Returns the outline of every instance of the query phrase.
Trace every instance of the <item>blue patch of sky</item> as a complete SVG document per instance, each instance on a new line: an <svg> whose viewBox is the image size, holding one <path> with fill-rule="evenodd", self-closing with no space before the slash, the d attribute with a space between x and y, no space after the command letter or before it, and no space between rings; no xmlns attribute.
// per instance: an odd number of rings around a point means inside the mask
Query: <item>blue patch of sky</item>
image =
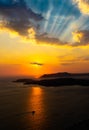
<svg viewBox="0 0 89 130"><path fill-rule="evenodd" d="M54 15L58 12L59 8L61 8L62 4L64 4L64 6L63 10L61 10L60 15L67 15L65 16L74 15L75 17L79 17L80 13L80 12L77 7L73 4L72 0L25 0L28 6L34 10L35 10L41 13L47 13L49 9L50 10L49 6L50 8L50 2L53 7L52 15ZM64 13L68 10L71 10L66 14ZM71 13L72 8L73 10Z"/></svg>

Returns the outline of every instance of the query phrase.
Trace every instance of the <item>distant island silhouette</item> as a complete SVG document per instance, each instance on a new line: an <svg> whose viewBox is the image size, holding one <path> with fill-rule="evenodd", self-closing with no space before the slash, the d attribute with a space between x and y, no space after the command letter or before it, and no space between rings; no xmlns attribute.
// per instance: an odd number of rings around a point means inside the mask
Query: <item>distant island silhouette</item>
<svg viewBox="0 0 89 130"><path fill-rule="evenodd" d="M61 73L46 74L42 75L39 79L18 79L15 81L13 82L21 82L25 84L35 84L48 87L53 86L57 86L55 87L60 86L65 86L78 85L85 86L89 86L89 73L80 73L76 74L78 73L74 74L65 72Z"/></svg>

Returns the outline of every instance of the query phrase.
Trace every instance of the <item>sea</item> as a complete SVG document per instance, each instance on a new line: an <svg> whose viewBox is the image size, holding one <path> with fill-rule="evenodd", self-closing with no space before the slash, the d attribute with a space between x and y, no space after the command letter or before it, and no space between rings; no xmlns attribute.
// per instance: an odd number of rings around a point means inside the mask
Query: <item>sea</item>
<svg viewBox="0 0 89 130"><path fill-rule="evenodd" d="M2 79L4 80L0 80L0 130L72 130L76 130L80 128L81 127L81 130L84 128L84 130L89 129L86 125L87 124L82 122L88 122L89 120L89 87L83 86L67 86L55 87L53 86L49 87L34 85L25 85L22 83L15 83L10 80ZM83 128L82 126L79 125L83 124Z"/></svg>

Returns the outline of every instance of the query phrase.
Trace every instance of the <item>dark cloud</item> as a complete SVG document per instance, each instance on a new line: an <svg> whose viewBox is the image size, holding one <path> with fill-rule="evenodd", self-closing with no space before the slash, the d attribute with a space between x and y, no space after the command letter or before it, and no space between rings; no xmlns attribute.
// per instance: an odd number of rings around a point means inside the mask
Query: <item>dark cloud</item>
<svg viewBox="0 0 89 130"><path fill-rule="evenodd" d="M74 41L73 43L69 42L64 42L57 38L49 36L47 33L40 34L39 36L39 34L37 35L36 33L35 37L37 41L38 44L43 43L43 44L46 43L44 44L48 43L46 44L57 45L67 45L71 47L73 47L84 46L89 45L89 30L79 30L81 31L77 31L73 33Z"/></svg>
<svg viewBox="0 0 89 130"><path fill-rule="evenodd" d="M43 18L41 15L34 12L29 8L27 6L24 0L15 0L17 1L12 0L8 0L8 2L4 0L0 0L0 22L2 22L4 27L15 31L19 34L22 35L27 36L28 34L28 29L32 27L36 29L37 25L38 27L38 22L44 19Z"/></svg>
<svg viewBox="0 0 89 130"><path fill-rule="evenodd" d="M81 32L83 35L81 39L80 38L80 43L85 44L89 44L89 30L82 30L78 32Z"/></svg>
<svg viewBox="0 0 89 130"><path fill-rule="evenodd" d="M89 30L81 30L74 32L73 37L74 35L74 40L78 42L76 42L72 45L74 46L80 46L89 45Z"/></svg>
<svg viewBox="0 0 89 130"><path fill-rule="evenodd" d="M46 33L42 33L44 34L36 35L35 37L37 41L37 43L44 43L56 45L65 45L69 43L65 42L67 43L63 42L57 38L51 37L47 35L49 34Z"/></svg>
<svg viewBox="0 0 89 130"><path fill-rule="evenodd" d="M45 64L36 62L32 62L29 64L34 65L43 66Z"/></svg>

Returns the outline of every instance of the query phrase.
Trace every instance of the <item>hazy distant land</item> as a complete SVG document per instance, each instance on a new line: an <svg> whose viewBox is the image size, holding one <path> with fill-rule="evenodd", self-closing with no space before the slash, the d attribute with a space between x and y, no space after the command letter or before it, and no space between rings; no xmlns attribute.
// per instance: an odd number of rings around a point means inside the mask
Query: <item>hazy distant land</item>
<svg viewBox="0 0 89 130"><path fill-rule="evenodd" d="M27 78L23 79L18 79L14 82L23 82L25 84L35 84L45 86L65 86L78 85L85 86L89 86L89 73L74 74L69 73L65 72L61 73L47 74L43 75L38 79L25 79Z"/></svg>

